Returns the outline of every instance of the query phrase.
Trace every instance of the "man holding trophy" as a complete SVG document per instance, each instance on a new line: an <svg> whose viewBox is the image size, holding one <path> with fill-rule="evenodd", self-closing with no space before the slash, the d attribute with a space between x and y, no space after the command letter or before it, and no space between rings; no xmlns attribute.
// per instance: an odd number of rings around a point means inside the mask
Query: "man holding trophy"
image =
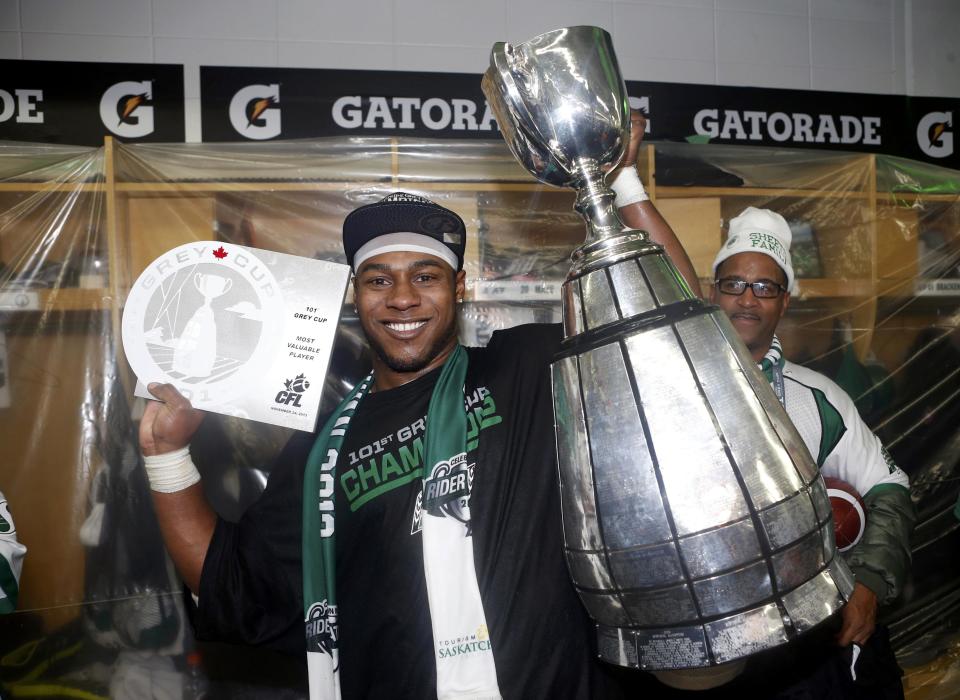
<svg viewBox="0 0 960 700"><path fill-rule="evenodd" d="M149 387L162 402L151 402L141 423L141 442L165 541L183 579L198 598L195 625L200 638L260 644L295 654L303 653L305 623L312 697L379 698L617 698L621 691L608 666L597 661L593 627L572 587L563 554L549 365L562 337L557 326L528 326L496 333L487 348L463 348L457 344L457 303L464 291L465 226L456 214L419 197L398 193L352 212L344 222L344 247L354 272L355 304L372 352L373 374L345 401L320 436L298 433L280 454L265 493L237 525L218 519L205 500L187 446L202 416L167 384ZM641 190L633 164L644 128L643 116L636 114L624 170L624 217L682 256L678 242ZM304 496L322 491L332 467L334 495L319 503ZM691 286L696 280L686 256L679 259ZM454 446L434 445L449 436Z"/></svg>
<svg viewBox="0 0 960 700"><path fill-rule="evenodd" d="M201 417L170 385L151 385L155 397L141 423L140 441L165 542L181 575L198 600L195 622L199 637L247 642L302 654L306 635L311 698L617 698L622 692L612 666L651 670L728 668L752 654L786 644L839 610L853 591L853 576L834 548L830 506L817 466L722 311L699 299L695 274L675 236L644 195L633 165L644 127L641 115L631 116L609 35L593 27L553 31L518 46L495 45L483 86L513 155L539 180L577 189L576 205L588 230L563 287L563 327L530 325L495 333L486 349L458 345L456 305L464 293L465 226L456 214L420 197L399 192L355 210L344 221L342 242L354 275L355 302L374 366L316 435L299 434L282 451L265 492L236 525L218 519L204 499L187 447Z"/></svg>

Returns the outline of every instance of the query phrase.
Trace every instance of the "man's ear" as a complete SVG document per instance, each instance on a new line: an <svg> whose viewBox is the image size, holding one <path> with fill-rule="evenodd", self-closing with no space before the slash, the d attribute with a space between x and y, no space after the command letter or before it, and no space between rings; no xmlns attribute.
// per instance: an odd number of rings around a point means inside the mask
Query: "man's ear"
<svg viewBox="0 0 960 700"><path fill-rule="evenodd" d="M465 292L465 271L461 269L455 273L455 297L459 302L463 299Z"/></svg>
<svg viewBox="0 0 960 700"><path fill-rule="evenodd" d="M779 318L783 317L789 305L790 299L790 293L785 291L783 294L783 301L780 313Z"/></svg>

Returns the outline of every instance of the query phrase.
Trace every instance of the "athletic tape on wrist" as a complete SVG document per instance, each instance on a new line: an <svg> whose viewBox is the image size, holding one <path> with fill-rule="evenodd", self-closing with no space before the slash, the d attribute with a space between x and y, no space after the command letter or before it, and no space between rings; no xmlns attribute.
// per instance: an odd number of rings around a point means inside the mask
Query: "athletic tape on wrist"
<svg viewBox="0 0 960 700"><path fill-rule="evenodd" d="M152 490L163 493L173 493L187 488L200 481L201 477L192 460L189 451L189 447L185 447L178 450L160 455L144 456L144 462L147 476Z"/></svg>
<svg viewBox="0 0 960 700"><path fill-rule="evenodd" d="M615 203L618 208L622 208L630 204L646 201L650 199L637 172L634 167L627 167L619 170L610 182L609 185L616 195Z"/></svg>

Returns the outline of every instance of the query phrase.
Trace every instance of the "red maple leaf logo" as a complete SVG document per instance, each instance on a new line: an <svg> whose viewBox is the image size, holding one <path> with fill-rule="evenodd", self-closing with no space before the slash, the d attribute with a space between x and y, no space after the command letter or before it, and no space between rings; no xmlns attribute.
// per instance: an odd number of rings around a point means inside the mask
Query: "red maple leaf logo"
<svg viewBox="0 0 960 700"><path fill-rule="evenodd" d="M227 256L228 254L221 245L218 249L213 251L213 255L218 259L221 260Z"/></svg>

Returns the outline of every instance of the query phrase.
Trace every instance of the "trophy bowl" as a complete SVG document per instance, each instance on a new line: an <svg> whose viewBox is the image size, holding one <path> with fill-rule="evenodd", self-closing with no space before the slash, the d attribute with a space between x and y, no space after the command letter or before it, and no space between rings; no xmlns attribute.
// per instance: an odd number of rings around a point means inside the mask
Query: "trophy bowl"
<svg viewBox="0 0 960 700"><path fill-rule="evenodd" d="M539 180L556 186L575 186L601 164L614 165L619 162L629 141L630 129L629 106L609 34L598 27L577 26L551 31L519 45L496 43L491 54L491 64L482 81L483 90L494 111L506 141L515 157Z"/></svg>

